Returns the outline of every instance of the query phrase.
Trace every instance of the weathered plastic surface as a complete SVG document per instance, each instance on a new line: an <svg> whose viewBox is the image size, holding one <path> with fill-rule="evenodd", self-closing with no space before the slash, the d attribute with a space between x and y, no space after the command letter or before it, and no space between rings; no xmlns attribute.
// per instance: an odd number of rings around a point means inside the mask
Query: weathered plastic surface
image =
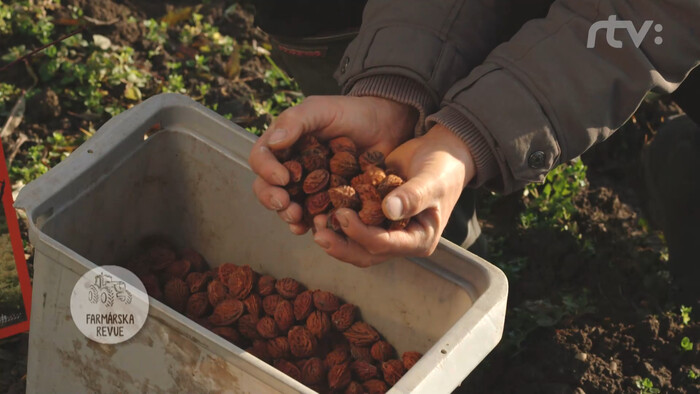
<svg viewBox="0 0 700 394"><path fill-rule="evenodd" d="M30 221L29 235L36 252L28 370L28 393L71 392L312 392L307 388L152 298L148 322L134 338L119 345L100 345L85 338L72 323L69 307L70 293L79 276L97 265L114 264L124 259L142 237L162 233L181 245L196 248L215 266L227 261L250 264L254 269L278 277L292 276L311 288L324 288L359 306L364 319L374 325L401 352L414 349L426 354L394 387L392 392L451 392L494 347L502 335L508 285L502 272L487 262L444 240L430 259L399 259L363 270L328 257L308 236L293 236L274 213L261 208L250 189L254 176L246 162L255 137L183 95L163 94L150 99L111 120L61 164L22 190L15 205L25 210ZM144 133L157 122L163 129L144 141Z"/></svg>

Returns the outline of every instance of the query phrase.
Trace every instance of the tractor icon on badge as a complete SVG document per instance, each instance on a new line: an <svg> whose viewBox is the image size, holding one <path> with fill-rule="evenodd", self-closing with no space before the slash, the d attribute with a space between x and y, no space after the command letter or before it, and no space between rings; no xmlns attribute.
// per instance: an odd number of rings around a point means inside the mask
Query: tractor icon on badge
<svg viewBox="0 0 700 394"><path fill-rule="evenodd" d="M100 274L95 277L94 284L91 284L89 288L89 302L95 304L99 302L110 308L113 305L115 296L119 300L125 304L130 304L132 300L132 295L126 288L126 284L122 281L113 281L112 275Z"/></svg>

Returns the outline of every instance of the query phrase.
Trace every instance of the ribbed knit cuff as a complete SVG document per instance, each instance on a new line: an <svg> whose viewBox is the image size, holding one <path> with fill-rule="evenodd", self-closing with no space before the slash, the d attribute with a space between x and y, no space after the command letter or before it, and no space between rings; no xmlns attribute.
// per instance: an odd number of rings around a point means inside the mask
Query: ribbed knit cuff
<svg viewBox="0 0 700 394"><path fill-rule="evenodd" d="M429 94L421 84L411 79L405 77L393 75L379 75L363 78L356 82L348 93L351 96L368 96L379 97L392 100L404 104L409 105L417 109L419 113L419 117L415 127L415 132L416 136L420 136L426 132L425 125L426 113L432 113L438 106L434 103Z"/></svg>
<svg viewBox="0 0 700 394"><path fill-rule="evenodd" d="M428 117L426 121L428 129L437 123L446 127L455 133L467 146L475 162L476 170L476 174L473 180L469 183L469 187L479 187L500 174L498 163L486 140L482 135L479 129L468 119L455 109L447 106L436 113Z"/></svg>

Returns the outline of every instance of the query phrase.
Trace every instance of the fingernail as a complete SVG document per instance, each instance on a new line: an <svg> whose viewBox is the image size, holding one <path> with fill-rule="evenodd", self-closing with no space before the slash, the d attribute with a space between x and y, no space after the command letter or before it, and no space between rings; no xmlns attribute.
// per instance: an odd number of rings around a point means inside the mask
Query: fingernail
<svg viewBox="0 0 700 394"><path fill-rule="evenodd" d="M287 136L287 131L283 129L278 129L274 131L273 131L270 137L269 142L271 144L276 144L284 140Z"/></svg>
<svg viewBox="0 0 700 394"><path fill-rule="evenodd" d="M386 199L384 204L385 204L386 213L389 219L393 220L397 220L401 219L401 216L403 212L403 205L401 201L398 197L393 196Z"/></svg>
<svg viewBox="0 0 700 394"><path fill-rule="evenodd" d="M272 207L276 210L281 210L283 207L281 201L279 200L275 197L271 197L270 199L270 203Z"/></svg>
<svg viewBox="0 0 700 394"><path fill-rule="evenodd" d="M349 225L349 218L347 217L347 213L338 213L335 215L337 219L341 226L342 227L348 227Z"/></svg>
<svg viewBox="0 0 700 394"><path fill-rule="evenodd" d="M293 221L289 213L285 211L282 215L283 220L288 223L292 223Z"/></svg>
<svg viewBox="0 0 700 394"><path fill-rule="evenodd" d="M314 239L316 243L324 249L328 249L330 247L330 243L326 240L315 237Z"/></svg>
<svg viewBox="0 0 700 394"><path fill-rule="evenodd" d="M275 184L278 185L285 185L285 182L283 178L280 174L276 173L272 173L272 175L271 175Z"/></svg>

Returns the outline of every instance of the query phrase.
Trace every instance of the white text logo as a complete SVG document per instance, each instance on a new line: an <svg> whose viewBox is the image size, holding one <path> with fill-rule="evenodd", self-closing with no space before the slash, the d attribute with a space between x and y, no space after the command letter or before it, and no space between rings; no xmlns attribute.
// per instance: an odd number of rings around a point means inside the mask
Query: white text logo
<svg viewBox="0 0 700 394"><path fill-rule="evenodd" d="M632 21L617 20L617 16L611 15L608 20L595 22L589 30L587 44L587 48L594 48L597 34L599 30L606 30L606 39L608 44L614 48L622 48L623 42L615 38L615 32L619 29L627 30L635 46L639 48L652 26L658 34L663 30L662 24L654 24L653 20L648 20L643 23L638 31ZM655 45L661 45L663 42L663 37L657 36L654 40Z"/></svg>

